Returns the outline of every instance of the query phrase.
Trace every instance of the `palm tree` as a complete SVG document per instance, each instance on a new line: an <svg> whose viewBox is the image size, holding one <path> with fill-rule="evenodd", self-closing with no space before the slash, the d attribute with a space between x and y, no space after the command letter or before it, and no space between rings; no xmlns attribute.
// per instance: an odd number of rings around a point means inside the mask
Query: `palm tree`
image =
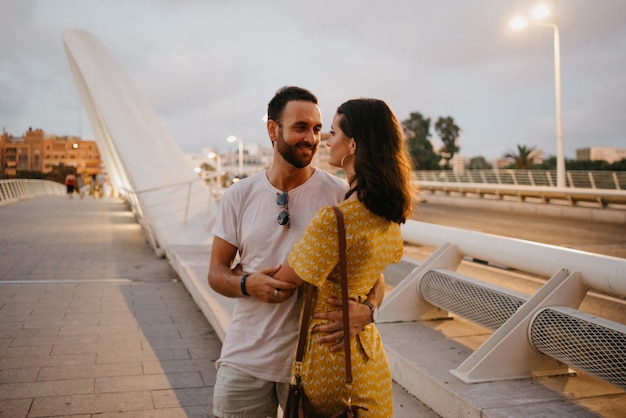
<svg viewBox="0 0 626 418"><path fill-rule="evenodd" d="M528 169L532 165L536 152L535 147L528 147L524 145L517 145L517 154L513 153L506 153L503 157L513 161L513 166L518 169Z"/></svg>

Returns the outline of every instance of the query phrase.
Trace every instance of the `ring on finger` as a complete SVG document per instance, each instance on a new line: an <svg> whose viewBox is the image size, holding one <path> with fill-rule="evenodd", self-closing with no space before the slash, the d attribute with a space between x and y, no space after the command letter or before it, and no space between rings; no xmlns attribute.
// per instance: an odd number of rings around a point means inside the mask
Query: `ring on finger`
<svg viewBox="0 0 626 418"><path fill-rule="evenodd" d="M277 297L279 296L279 289L275 289L274 292L274 296Z"/></svg>

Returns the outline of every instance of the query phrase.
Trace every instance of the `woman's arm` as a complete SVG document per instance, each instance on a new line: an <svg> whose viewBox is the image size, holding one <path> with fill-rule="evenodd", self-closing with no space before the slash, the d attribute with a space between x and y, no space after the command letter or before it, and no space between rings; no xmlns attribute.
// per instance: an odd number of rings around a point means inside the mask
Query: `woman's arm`
<svg viewBox="0 0 626 418"><path fill-rule="evenodd" d="M272 275L273 277L278 280L286 282L296 284L294 285L299 286L305 282L297 274L289 264L288 261L285 261L278 271Z"/></svg>
<svg viewBox="0 0 626 418"><path fill-rule="evenodd" d="M343 348L342 339L344 335L343 324L342 303L341 299L335 298L329 298L328 302L339 309L336 311L314 313L314 317L318 319L326 319L328 322L322 325L317 325L312 331L325 334L316 339L319 344L331 343L330 351L337 351ZM370 307L360 302L349 300L350 329L350 337L354 337L364 328L372 322L372 316ZM282 267L272 276L281 281L292 283L299 286L304 282L296 273L286 260ZM379 307L384 296L386 286L384 276L381 274L374 286L366 298L377 307Z"/></svg>

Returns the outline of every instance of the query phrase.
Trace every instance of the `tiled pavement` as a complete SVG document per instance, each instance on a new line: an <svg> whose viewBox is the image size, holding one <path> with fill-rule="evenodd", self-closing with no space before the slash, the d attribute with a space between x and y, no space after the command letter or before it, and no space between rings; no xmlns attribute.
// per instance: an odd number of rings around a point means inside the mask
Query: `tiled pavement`
<svg viewBox="0 0 626 418"><path fill-rule="evenodd" d="M0 382L0 417L99 416L166 417L209 416L215 375L214 361L219 355L221 343L166 260L157 258L145 242L139 226L121 200L68 199L60 197L41 197L0 208Z"/></svg>
<svg viewBox="0 0 626 418"><path fill-rule="evenodd" d="M212 391L215 378L215 363L222 344L166 259L159 259L145 242L141 229L123 202L117 199L83 199L47 196L0 207L0 417L210 417L212 407ZM395 384L394 401L398 417L437 416Z"/></svg>

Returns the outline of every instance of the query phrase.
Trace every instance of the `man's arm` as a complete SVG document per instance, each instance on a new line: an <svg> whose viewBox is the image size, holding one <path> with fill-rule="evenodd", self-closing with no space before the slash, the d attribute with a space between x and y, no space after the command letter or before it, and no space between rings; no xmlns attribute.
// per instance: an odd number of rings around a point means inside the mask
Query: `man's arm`
<svg viewBox="0 0 626 418"><path fill-rule="evenodd" d="M292 295L296 286L292 284L279 281L271 277L281 266L275 266L262 270L257 274L248 274L242 284L243 273L240 268L232 266L238 249L226 241L216 236L213 241L208 276L208 281L211 288L218 293L227 297L244 297L243 290L250 296L269 303L280 303ZM275 289L281 290L275 294Z"/></svg>
<svg viewBox="0 0 626 418"><path fill-rule="evenodd" d="M343 330L343 314L341 310L342 306L341 299L331 298L327 301L340 309L337 311L315 313L313 318L329 320L327 324L314 327L313 332L327 333L317 339L317 343L335 343L330 347L330 351L336 351L343 348L343 344L341 341L344 335ZM361 302L350 300L349 305L350 329L350 337L354 337L364 328L372 322L372 311L369 306ZM386 286L384 276L381 274L378 280L373 287L367 297L368 301L377 308L381 305L384 295Z"/></svg>
<svg viewBox="0 0 626 418"><path fill-rule="evenodd" d="M231 268L237 252L237 248L226 241L216 236L213 241L211 249L211 256L208 274L208 281L211 288L221 295L233 298L243 296L241 292L240 283L241 275L236 274Z"/></svg>

